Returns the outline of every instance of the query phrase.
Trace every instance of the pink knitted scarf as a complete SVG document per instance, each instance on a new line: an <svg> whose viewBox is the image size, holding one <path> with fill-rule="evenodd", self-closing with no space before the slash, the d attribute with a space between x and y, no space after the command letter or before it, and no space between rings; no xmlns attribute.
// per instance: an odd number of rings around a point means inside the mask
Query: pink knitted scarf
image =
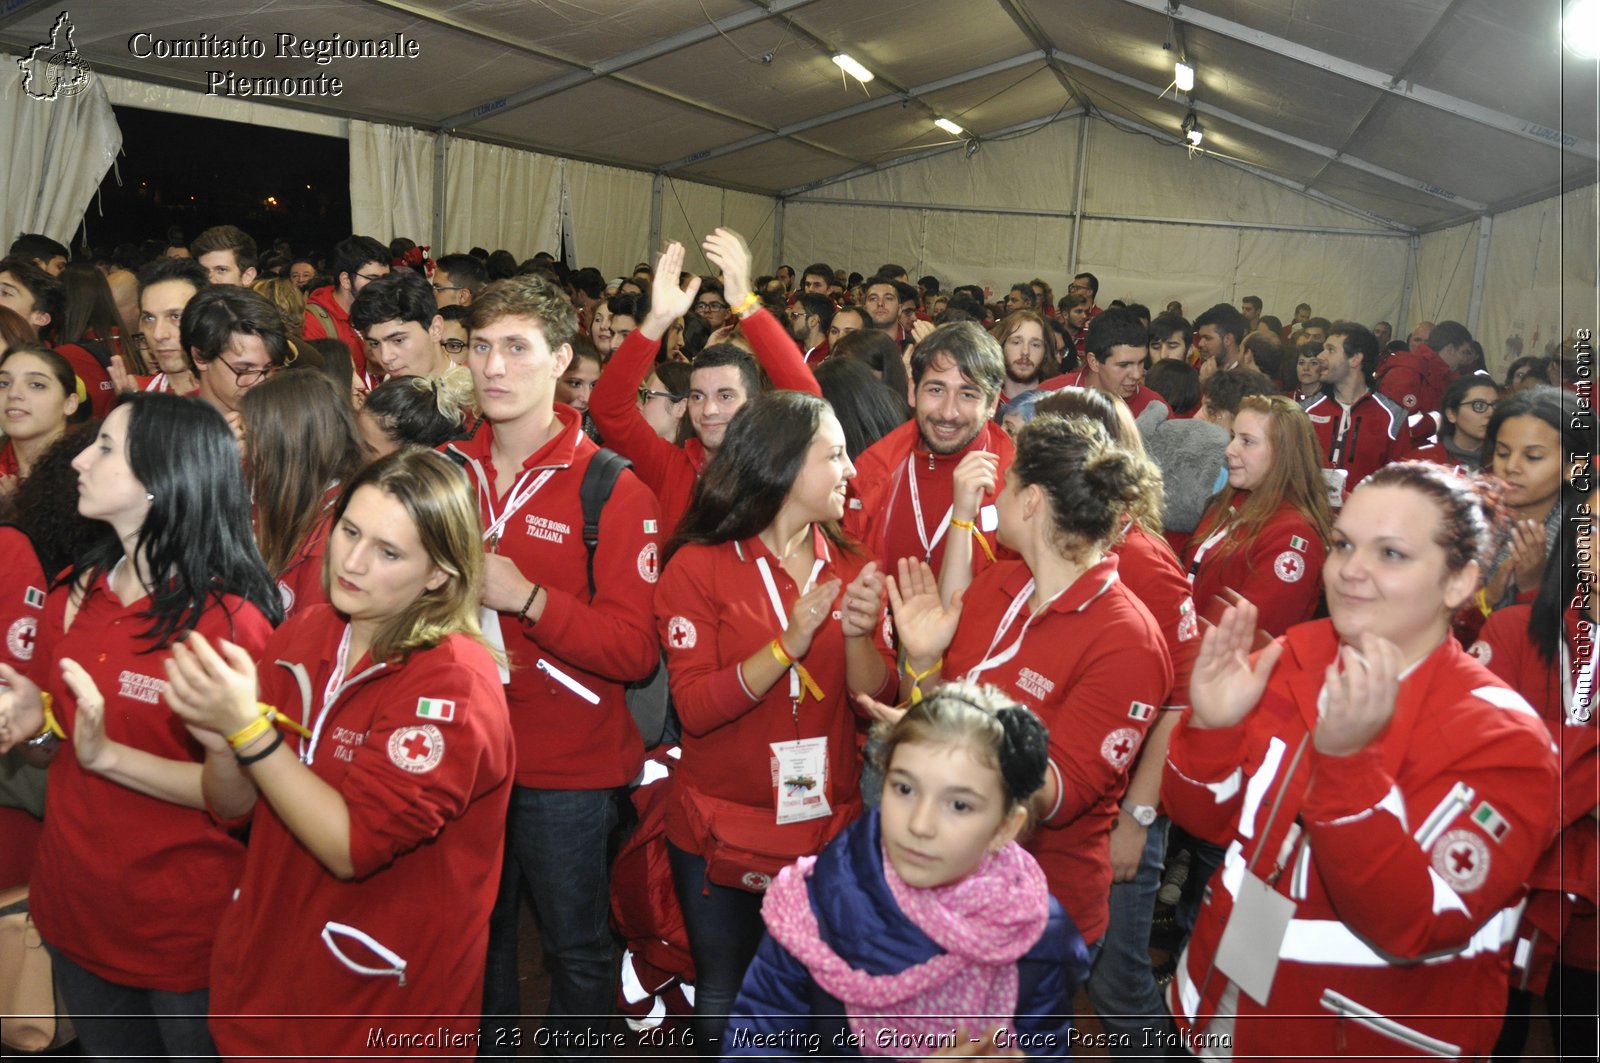
<svg viewBox="0 0 1600 1063"><path fill-rule="evenodd" d="M944 886L924 889L905 885L883 854L883 874L900 911L946 952L892 975L872 975L852 967L822 939L806 884L817 858L806 857L782 871L768 889L763 905L763 918L771 935L804 965L821 988L843 1002L849 1023L866 1055L895 1055L895 1046L939 1043L915 1037L947 1035L959 1029L974 1037L997 1023L1009 1024L1016 1015L1018 983L1017 963L1041 938L1048 920L1049 902L1045 876L1032 856L1013 843L990 855L966 878ZM878 1044L878 1031L893 1031L897 1036ZM915 1050L917 1059L931 1053Z"/></svg>

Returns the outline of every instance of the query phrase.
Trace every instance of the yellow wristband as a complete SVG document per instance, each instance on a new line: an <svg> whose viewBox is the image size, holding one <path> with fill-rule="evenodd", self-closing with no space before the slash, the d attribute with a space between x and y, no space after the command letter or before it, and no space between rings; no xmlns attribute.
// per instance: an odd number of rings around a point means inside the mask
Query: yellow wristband
<svg viewBox="0 0 1600 1063"><path fill-rule="evenodd" d="M1486 588L1479 588L1475 598L1476 604L1483 616L1488 617L1494 611L1487 598Z"/></svg>
<svg viewBox="0 0 1600 1063"><path fill-rule="evenodd" d="M52 734L63 741L68 738L53 712L53 697L49 692L41 690L40 697L43 710L44 724L40 734Z"/></svg>
<svg viewBox="0 0 1600 1063"><path fill-rule="evenodd" d="M914 681L910 697L910 705L919 704L923 697L920 687L922 681L939 672L945 663L942 656L934 665L919 673L912 670L909 665L909 659L903 666L903 671Z"/></svg>
<svg viewBox="0 0 1600 1063"><path fill-rule="evenodd" d="M754 292L750 292L733 311L736 317L744 318L749 312L760 305L761 301L758 295Z"/></svg>
<svg viewBox="0 0 1600 1063"><path fill-rule="evenodd" d="M975 537L984 554L991 563L995 561L996 557L982 532L978 530L974 521L962 520L953 518L949 521L951 526L961 530L968 531Z"/></svg>
<svg viewBox="0 0 1600 1063"><path fill-rule="evenodd" d="M273 729L271 718L266 713L255 717L246 725L227 737L228 744L234 749L238 749L251 742Z"/></svg>
<svg viewBox="0 0 1600 1063"><path fill-rule="evenodd" d="M769 646L773 655L786 670L792 668L801 682L802 692L799 700L803 702L805 694L809 694L819 702L823 701L823 693L807 669L800 663L792 659L784 649L779 638L774 637Z"/></svg>

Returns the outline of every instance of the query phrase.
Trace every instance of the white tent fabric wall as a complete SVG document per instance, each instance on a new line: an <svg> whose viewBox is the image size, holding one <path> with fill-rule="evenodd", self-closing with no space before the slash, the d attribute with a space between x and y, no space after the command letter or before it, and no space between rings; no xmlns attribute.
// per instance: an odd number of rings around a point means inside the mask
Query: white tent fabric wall
<svg viewBox="0 0 1600 1063"><path fill-rule="evenodd" d="M521 260L543 249L559 255L560 231L560 201L563 161L557 157L452 137L447 143L446 170L444 246L432 249L435 257L476 246L511 249ZM418 232L432 232L431 217L429 224Z"/></svg>
<svg viewBox="0 0 1600 1063"><path fill-rule="evenodd" d="M348 136L349 120L342 117L262 103L234 97L210 96L193 90L124 78L96 70L94 82L105 84L111 104L268 127L341 138Z"/></svg>
<svg viewBox="0 0 1600 1063"><path fill-rule="evenodd" d="M1499 377L1518 354L1545 356L1552 353L1549 344L1558 344L1576 327L1595 328L1600 316L1596 263L1596 187L1592 186L1497 215L1493 218L1483 297L1475 335L1484 347L1489 368Z"/></svg>
<svg viewBox="0 0 1600 1063"><path fill-rule="evenodd" d="M354 120L349 123L350 183L352 229L386 243L402 235L425 245L431 238L434 195L434 135L409 128Z"/></svg>
<svg viewBox="0 0 1600 1063"><path fill-rule="evenodd" d="M1418 249L1412 303L1404 323L1394 322L1398 334L1421 321L1453 320L1465 323L1468 317L1478 237L1478 222L1474 222L1421 235Z"/></svg>
<svg viewBox="0 0 1600 1063"><path fill-rule="evenodd" d="M567 160L564 165L576 265L598 267L606 277L617 277L631 270L634 264L648 257L652 179L649 174L590 163ZM531 248L526 253L531 255L536 250L559 250L555 248Z"/></svg>
<svg viewBox="0 0 1600 1063"><path fill-rule="evenodd" d="M662 181L661 226L661 245L676 239L685 245L685 270L712 275L717 271L705 258L700 245L712 230L722 227L738 232L749 245L752 258L752 277L769 272L773 251L775 198L729 190L668 177ZM654 260L654 253L645 253L636 261ZM631 269L634 262L628 262L625 268ZM647 199L642 209L649 206Z"/></svg>
<svg viewBox="0 0 1600 1063"><path fill-rule="evenodd" d="M29 98L17 80L10 81L0 100L0 143L6 146L0 157L0 232L7 244L19 232L41 233L64 244L70 241L103 178L121 149L122 139L105 87L94 78L83 92L46 101Z"/></svg>
<svg viewBox="0 0 1600 1063"><path fill-rule="evenodd" d="M1090 120L1078 267L1100 278L1102 302L1118 297L1157 309L1178 298L1191 316L1213 303L1259 294L1270 312L1288 318L1295 303L1305 298L1321 311L1371 320L1398 316L1408 248L1406 235L1207 158L1186 158L1180 149ZM1070 256L1079 121L1073 118L1014 139L985 143L977 153L950 152L803 193L786 203L783 252L786 259L818 259L853 269L870 269L883 260L897 260L916 273L933 273L946 286L972 282L1002 293L1012 283L1040 277L1062 295L1072 273ZM1234 226L1282 225L1322 231L1282 231ZM918 203L971 208L966 212L918 209ZM1034 211L1039 214L984 211L1002 202L1008 211ZM1204 225L1133 220L1172 218Z"/></svg>

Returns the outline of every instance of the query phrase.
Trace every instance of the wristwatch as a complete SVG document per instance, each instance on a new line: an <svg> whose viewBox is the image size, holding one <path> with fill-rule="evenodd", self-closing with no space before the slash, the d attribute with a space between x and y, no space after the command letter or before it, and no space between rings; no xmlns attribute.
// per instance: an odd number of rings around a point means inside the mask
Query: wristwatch
<svg viewBox="0 0 1600 1063"><path fill-rule="evenodd" d="M1154 824L1158 812L1154 806L1133 804L1124 801L1121 805L1121 809L1128 814L1141 826L1147 828Z"/></svg>

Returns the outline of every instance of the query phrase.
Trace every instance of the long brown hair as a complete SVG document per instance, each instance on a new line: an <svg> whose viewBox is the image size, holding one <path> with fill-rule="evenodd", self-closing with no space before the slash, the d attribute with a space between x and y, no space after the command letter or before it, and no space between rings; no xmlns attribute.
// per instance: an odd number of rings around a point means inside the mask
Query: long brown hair
<svg viewBox="0 0 1600 1063"><path fill-rule="evenodd" d="M1022 309L1010 313L995 326L992 334L1003 349L1007 340L1025 324L1032 323L1040 328L1045 348L1045 356L1040 364L1038 379L1042 381L1058 374L1060 370L1060 354L1057 344L1057 334L1042 314L1032 310Z"/></svg>
<svg viewBox="0 0 1600 1063"><path fill-rule="evenodd" d="M241 409L245 430L246 461L254 504L256 538L262 557L274 578L280 576L324 515L326 495L331 484L348 482L362 462L361 440L349 398L328 375L308 369L284 371L245 391Z"/></svg>
<svg viewBox="0 0 1600 1063"><path fill-rule="evenodd" d="M1284 501L1288 502L1314 526L1324 545L1331 537L1332 517L1321 469L1317 440L1307 413L1292 399L1279 395L1250 395L1241 399L1236 415L1251 411L1264 417L1273 460L1261 485L1249 493L1233 521L1226 519L1238 492L1230 483L1219 492L1195 536L1204 537L1224 523L1232 523L1243 535L1231 535L1215 549L1217 556L1225 555L1252 541Z"/></svg>

